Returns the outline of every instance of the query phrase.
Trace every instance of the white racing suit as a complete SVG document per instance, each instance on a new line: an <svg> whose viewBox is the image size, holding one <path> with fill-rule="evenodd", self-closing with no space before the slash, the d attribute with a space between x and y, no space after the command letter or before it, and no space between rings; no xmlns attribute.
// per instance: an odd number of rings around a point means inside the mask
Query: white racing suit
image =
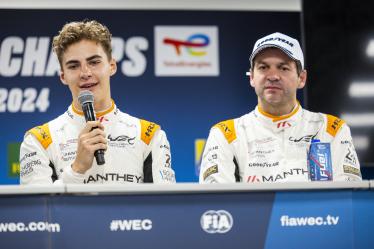
<svg viewBox="0 0 374 249"><path fill-rule="evenodd" d="M57 118L41 126L36 127L28 131L25 136L20 151L20 184L80 183L140 183L144 182L165 183L175 183L175 175L171 165L171 157L169 143L165 134L157 124L136 118L122 112L112 102L112 106L107 112L97 113L97 117L103 125L109 147L105 152L105 165L97 165L94 157L93 166L84 174L80 174L72 170L71 166L75 159L77 150L78 135L86 124L83 114L77 110L71 105L66 112Z"/></svg>
<svg viewBox="0 0 374 249"><path fill-rule="evenodd" d="M290 114L279 117L271 116L257 107L251 112L239 118L225 121L217 124L211 130L204 151L201 165L199 183L221 183L244 182L252 183L263 182L304 182L309 181L309 177L307 161L307 153L312 139L318 139L322 142L330 143L331 149L333 176L333 181L350 181L361 180L360 165L353 145L349 127L342 120L330 115L315 113L305 110L298 104Z"/></svg>

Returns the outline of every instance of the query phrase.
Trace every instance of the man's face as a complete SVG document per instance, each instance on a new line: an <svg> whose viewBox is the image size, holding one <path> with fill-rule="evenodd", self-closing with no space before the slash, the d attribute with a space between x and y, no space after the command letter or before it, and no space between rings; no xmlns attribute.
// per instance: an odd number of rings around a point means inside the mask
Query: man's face
<svg viewBox="0 0 374 249"><path fill-rule="evenodd" d="M69 46L63 55L62 60L62 69L60 73L60 79L64 84L69 86L70 91L72 92L73 100L75 107L79 107L78 98L79 93L83 90L89 90L94 94L95 102L95 107L100 109L108 107L111 103L110 86L110 78L116 71L116 64L114 60L109 60L101 45L93 41L87 40L82 40Z"/></svg>
<svg viewBox="0 0 374 249"><path fill-rule="evenodd" d="M304 69L298 76L296 62L289 57L279 49L275 48L266 48L257 55L254 60L253 70L250 76L250 82L252 87L254 87L259 100L259 104L263 107L271 106L274 107L284 107L289 106L293 107L296 103L296 95L297 89L300 89L304 87L306 79L306 72Z"/></svg>

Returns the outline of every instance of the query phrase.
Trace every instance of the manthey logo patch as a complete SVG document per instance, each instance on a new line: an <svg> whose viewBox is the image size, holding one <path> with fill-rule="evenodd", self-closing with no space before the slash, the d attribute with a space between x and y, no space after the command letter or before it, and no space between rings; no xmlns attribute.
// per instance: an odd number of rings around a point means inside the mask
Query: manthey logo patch
<svg viewBox="0 0 374 249"><path fill-rule="evenodd" d="M155 76L219 76L219 63L218 40L218 27L214 26L156 26L154 30L155 36Z"/></svg>

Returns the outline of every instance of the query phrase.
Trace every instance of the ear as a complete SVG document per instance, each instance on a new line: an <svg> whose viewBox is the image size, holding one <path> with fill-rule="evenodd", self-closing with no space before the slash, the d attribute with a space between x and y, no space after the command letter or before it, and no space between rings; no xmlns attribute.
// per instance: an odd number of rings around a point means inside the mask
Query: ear
<svg viewBox="0 0 374 249"><path fill-rule="evenodd" d="M117 65L115 60L112 58L110 62L110 76L112 76L116 73L117 69Z"/></svg>
<svg viewBox="0 0 374 249"><path fill-rule="evenodd" d="M60 70L60 78L61 82L65 85L69 85L68 84L66 81L65 76L63 70Z"/></svg>
<svg viewBox="0 0 374 249"><path fill-rule="evenodd" d="M249 75L250 84L254 89L255 86L253 78L253 75L250 69L247 73L247 75Z"/></svg>
<svg viewBox="0 0 374 249"><path fill-rule="evenodd" d="M300 72L299 78L298 81L299 79L298 89L302 89L306 84L307 76L307 72L306 70L302 70L301 74Z"/></svg>

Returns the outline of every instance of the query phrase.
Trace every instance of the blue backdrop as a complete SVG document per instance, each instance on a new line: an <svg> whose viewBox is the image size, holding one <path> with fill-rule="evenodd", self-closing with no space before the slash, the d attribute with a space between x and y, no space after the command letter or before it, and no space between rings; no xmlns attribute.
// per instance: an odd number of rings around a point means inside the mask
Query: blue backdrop
<svg viewBox="0 0 374 249"><path fill-rule="evenodd" d="M211 126L220 121L241 116L254 108L257 102L256 95L250 87L246 72L249 66L248 57L256 40L261 36L277 31L301 38L300 12L208 11L192 11L80 10L0 10L0 115L2 126L0 133L0 184L18 183L18 148L25 132L32 127L45 123L63 113L71 103L71 96L68 88L61 84L58 75L58 65L51 55L51 39L66 22L87 18L96 19L109 27L116 42L114 47L119 69L111 82L113 99L121 110L134 116L159 123L166 132L171 145L172 161L178 182L197 181L197 168L201 148L195 152L195 140L207 137ZM182 46L181 55L186 61L203 62L214 60L218 65L214 73L209 73L209 67L199 71L208 75L200 75L192 73L179 75L156 75L155 55L160 46L170 50L170 61L180 58L176 52L173 56L174 47L166 44L155 46L156 27L172 26L174 30L168 36L192 42L201 42L201 40L190 38L197 34L203 34L211 40L202 47L194 50L203 53L212 49L217 58L212 59L207 55L198 57ZM216 36L208 32L216 29ZM181 34L174 31L182 30Z"/></svg>

